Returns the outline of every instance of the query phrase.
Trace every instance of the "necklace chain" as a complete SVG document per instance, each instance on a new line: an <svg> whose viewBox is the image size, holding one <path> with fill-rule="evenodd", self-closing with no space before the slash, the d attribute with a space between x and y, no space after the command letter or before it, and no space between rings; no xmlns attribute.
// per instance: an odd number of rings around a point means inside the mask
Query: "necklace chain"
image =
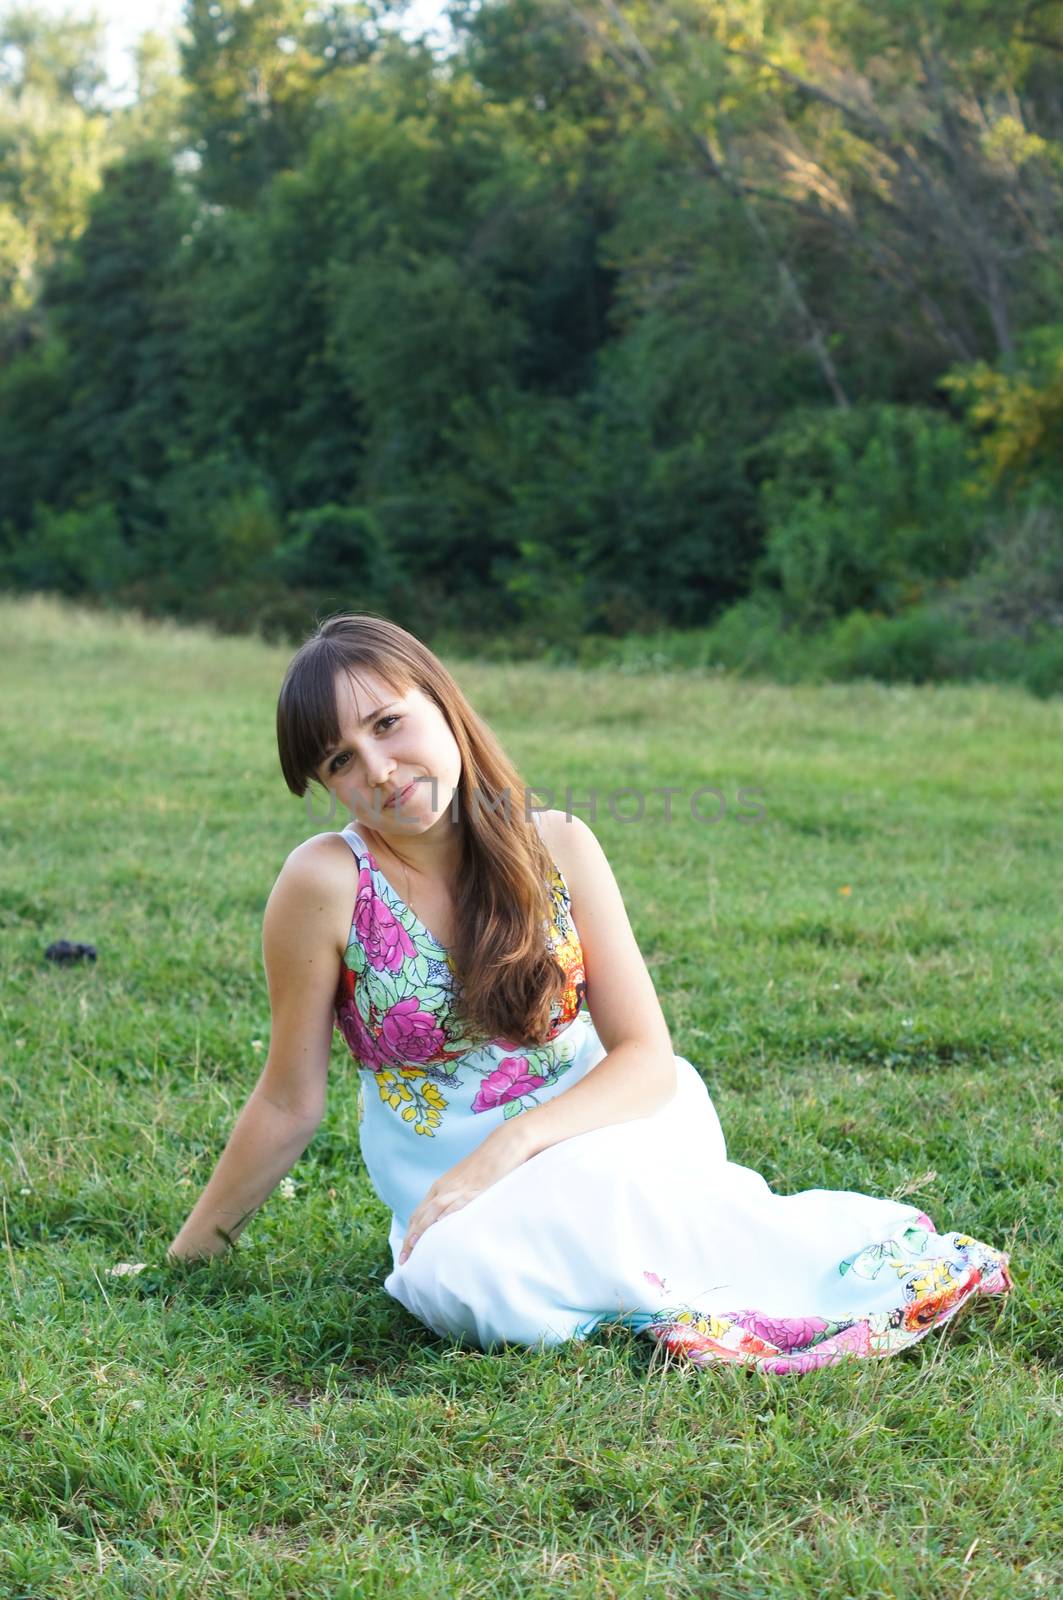
<svg viewBox="0 0 1063 1600"><path fill-rule="evenodd" d="M398 863L402 869L405 886L403 898L408 908L413 912L413 909L410 898L410 883L409 870L404 860L387 846L388 852Z"/></svg>

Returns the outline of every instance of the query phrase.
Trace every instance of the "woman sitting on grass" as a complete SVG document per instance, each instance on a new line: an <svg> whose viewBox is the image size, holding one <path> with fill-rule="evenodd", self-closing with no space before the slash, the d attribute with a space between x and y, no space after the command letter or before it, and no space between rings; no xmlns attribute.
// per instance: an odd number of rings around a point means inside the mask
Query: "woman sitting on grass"
<svg viewBox="0 0 1063 1600"><path fill-rule="evenodd" d="M347 827L308 838L288 855L266 906L263 943L272 1014L269 1057L204 1191L169 1250L173 1258L199 1258L224 1251L306 1148L323 1116L332 1027L338 1026L360 1070L359 1140L372 1185L392 1214L387 1292L433 1331L488 1349L507 1342L533 1347L583 1338L600 1323L620 1320L701 1364L735 1362L779 1374L903 1350L976 1297L1008 1290L1007 1256L961 1233L939 1234L918 1207L856 1192L815 1189L781 1197L756 1172L728 1160L717 1113L697 1069L677 1055L612 871L592 830L574 816L532 807L520 776L437 656L401 627L370 615L339 615L324 622L290 662L276 716L281 768L290 791L301 796L316 778L351 815Z"/></svg>

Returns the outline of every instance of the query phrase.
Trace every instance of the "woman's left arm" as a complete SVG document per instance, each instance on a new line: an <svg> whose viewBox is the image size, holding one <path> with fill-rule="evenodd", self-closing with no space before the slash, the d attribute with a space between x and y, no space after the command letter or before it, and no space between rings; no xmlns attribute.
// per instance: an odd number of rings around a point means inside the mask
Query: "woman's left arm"
<svg viewBox="0 0 1063 1600"><path fill-rule="evenodd" d="M580 1081L504 1125L506 1135L522 1148L525 1159L558 1142L595 1128L648 1116L663 1107L675 1094L677 1080L673 1044L651 977L636 940L613 871L595 834L580 818L556 811L544 814L544 835L569 885L572 914L582 946L587 987L587 1005L597 1034L607 1053Z"/></svg>

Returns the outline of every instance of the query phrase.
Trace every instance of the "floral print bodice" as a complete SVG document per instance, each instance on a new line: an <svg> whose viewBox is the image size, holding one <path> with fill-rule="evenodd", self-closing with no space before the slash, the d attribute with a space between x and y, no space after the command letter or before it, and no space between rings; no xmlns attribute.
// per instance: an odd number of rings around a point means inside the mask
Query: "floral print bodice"
<svg viewBox="0 0 1063 1600"><path fill-rule="evenodd" d="M362 1152L376 1189L400 1217L402 1205L416 1206L434 1177L468 1153L499 1121L511 1119L576 1079L604 1054L586 1007L587 985L581 944L571 913L571 898L562 873L553 863L549 881L550 914L543 932L546 946L565 974L565 988L553 1005L548 1039L538 1047L470 1035L455 1007L456 982L450 955L399 897L381 872L366 843L352 826L341 831L358 862L359 874L349 939L339 974L334 1006L336 1024L362 1074L358 1121Z"/></svg>

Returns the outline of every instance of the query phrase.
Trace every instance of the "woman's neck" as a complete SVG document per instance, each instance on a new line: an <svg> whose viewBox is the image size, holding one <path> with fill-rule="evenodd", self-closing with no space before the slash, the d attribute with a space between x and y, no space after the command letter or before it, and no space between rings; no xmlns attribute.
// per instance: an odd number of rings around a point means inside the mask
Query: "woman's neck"
<svg viewBox="0 0 1063 1600"><path fill-rule="evenodd" d="M375 854L386 855L396 860L412 874L434 885L453 886L457 878L462 855L463 843L461 824L453 822L447 812L424 832L386 836L355 821L355 825L363 835Z"/></svg>

